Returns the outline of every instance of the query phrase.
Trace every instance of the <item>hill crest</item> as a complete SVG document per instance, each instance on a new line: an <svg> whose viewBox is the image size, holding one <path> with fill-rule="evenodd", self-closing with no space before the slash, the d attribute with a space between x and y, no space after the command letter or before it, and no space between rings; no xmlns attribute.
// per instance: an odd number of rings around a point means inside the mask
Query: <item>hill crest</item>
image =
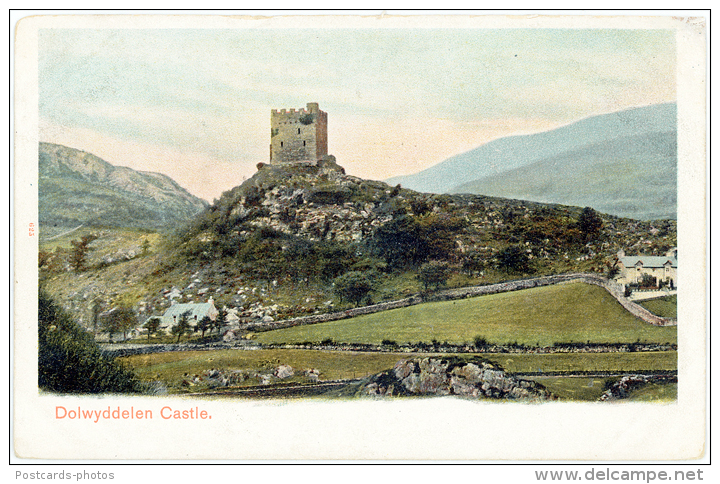
<svg viewBox="0 0 720 484"><path fill-rule="evenodd" d="M165 229L187 220L207 206L206 202L192 195L168 176L158 173L137 171L127 167L115 166L90 153L61 145L40 142L38 154L39 182L39 216L41 229L48 234L58 230L83 224L88 225L150 229L154 230Z"/></svg>

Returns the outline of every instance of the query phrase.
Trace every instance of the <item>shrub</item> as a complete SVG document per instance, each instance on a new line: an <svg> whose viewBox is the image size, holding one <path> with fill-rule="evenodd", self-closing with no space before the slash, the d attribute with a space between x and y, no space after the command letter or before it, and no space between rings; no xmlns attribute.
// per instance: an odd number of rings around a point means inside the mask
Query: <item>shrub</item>
<svg viewBox="0 0 720 484"><path fill-rule="evenodd" d="M476 348L481 348L485 347L489 345L488 341L484 337L480 336L476 336L474 339L473 343Z"/></svg>
<svg viewBox="0 0 720 484"><path fill-rule="evenodd" d="M357 271L350 271L334 280L335 292L340 298L355 303L356 306L367 297L370 292L374 289L374 284L364 273Z"/></svg>
<svg viewBox="0 0 720 484"><path fill-rule="evenodd" d="M529 269L529 259L527 256L519 246L510 246L501 251L498 256L498 267L506 270L506 272L527 272Z"/></svg>
<svg viewBox="0 0 720 484"><path fill-rule="evenodd" d="M90 334L78 325L47 296L44 292L40 290L38 312L38 386L42 389L56 392L71 393L135 392L141 391L141 385L132 372L125 369L112 359L102 355L100 349Z"/></svg>

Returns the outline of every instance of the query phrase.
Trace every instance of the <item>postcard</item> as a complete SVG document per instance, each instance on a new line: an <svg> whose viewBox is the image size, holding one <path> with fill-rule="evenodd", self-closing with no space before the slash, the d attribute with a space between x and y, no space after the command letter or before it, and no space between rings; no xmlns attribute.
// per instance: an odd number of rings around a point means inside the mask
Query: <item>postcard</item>
<svg viewBox="0 0 720 484"><path fill-rule="evenodd" d="M707 374L706 247L706 19L680 18L659 12L646 15L274 15L41 15L22 18L16 28L14 59L14 199L13 442L16 458L30 460L187 460L676 461L700 460L706 451Z"/></svg>

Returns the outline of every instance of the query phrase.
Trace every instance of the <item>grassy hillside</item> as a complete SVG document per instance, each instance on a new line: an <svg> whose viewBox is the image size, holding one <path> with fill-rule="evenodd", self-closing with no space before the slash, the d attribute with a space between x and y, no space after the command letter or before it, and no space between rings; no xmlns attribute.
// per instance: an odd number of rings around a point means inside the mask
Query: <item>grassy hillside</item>
<svg viewBox="0 0 720 484"><path fill-rule="evenodd" d="M646 220L676 218L677 190L677 134L674 130L661 133L653 133L616 139L588 146L522 167L462 184L453 188L450 193L470 193L580 206L590 206L599 211L619 216Z"/></svg>
<svg viewBox="0 0 720 484"><path fill-rule="evenodd" d="M131 356L119 359L127 366L133 369L139 378L146 381L161 380L172 386L180 381L185 374L198 375L209 369L258 370L269 370L281 365L289 365L298 370L309 369L318 369L321 380L361 378L393 367L396 362L403 358L403 354L381 353L324 352L306 350L220 350L212 351L173 352ZM248 385L258 383L249 380Z"/></svg>
<svg viewBox="0 0 720 484"><path fill-rule="evenodd" d="M545 346L563 342L624 343L641 342L672 343L676 341L676 327L654 327L635 318L622 308L613 297L600 287L579 283L573 283L459 300L424 304L333 322L282 329L257 334L257 342L268 343L319 342L329 338L337 342L379 344L386 338L400 343L446 341L452 344L472 343L475 337L479 336L494 344L509 344L514 342L531 346Z"/></svg>
<svg viewBox="0 0 720 484"><path fill-rule="evenodd" d="M669 318L677 318L677 295L670 296L642 301L639 304L658 316Z"/></svg>

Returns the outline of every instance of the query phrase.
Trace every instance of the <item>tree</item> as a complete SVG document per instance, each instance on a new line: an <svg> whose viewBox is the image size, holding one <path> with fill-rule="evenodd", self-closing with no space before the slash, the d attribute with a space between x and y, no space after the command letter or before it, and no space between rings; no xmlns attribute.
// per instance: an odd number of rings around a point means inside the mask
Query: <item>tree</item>
<svg viewBox="0 0 720 484"><path fill-rule="evenodd" d="M656 287L657 283L657 278L649 274L643 274L639 282L639 287L645 288Z"/></svg>
<svg viewBox="0 0 720 484"><path fill-rule="evenodd" d="M585 207L580 216L578 222L578 226L586 241L590 239L600 232L603 225L602 219L598 215L592 207Z"/></svg>
<svg viewBox="0 0 720 484"><path fill-rule="evenodd" d="M222 328L227 324L227 317L228 311L224 308L218 309L218 314L216 317L215 321L212 321L211 329L215 329L219 333Z"/></svg>
<svg viewBox="0 0 720 484"><path fill-rule="evenodd" d="M357 307L361 301L365 299L374 288L374 284L364 273L357 271L351 271L334 279L334 291L342 300L344 299L354 303Z"/></svg>
<svg viewBox="0 0 720 484"><path fill-rule="evenodd" d="M181 337L185 334L190 333L192 329L189 323L189 318L191 314L191 311L186 311L179 316L179 320L177 324L172 327L171 334L177 335L177 343L179 343Z"/></svg>
<svg viewBox="0 0 720 484"><path fill-rule="evenodd" d="M141 391L141 385L133 373L116 363L114 359L104 356L91 334L80 327L41 290L38 301L38 386L44 390L67 393L137 392Z"/></svg>
<svg viewBox="0 0 720 484"><path fill-rule="evenodd" d="M387 264L392 267L399 267L420 262L427 259L428 244L421 227L413 217L405 215L400 215L389 222L377 228L374 233L370 242L372 248L375 253L386 260Z"/></svg>
<svg viewBox="0 0 720 484"><path fill-rule="evenodd" d="M501 251L498 256L498 266L505 269L508 272L527 272L529 268L529 259L520 247L516 246L510 246Z"/></svg>
<svg viewBox="0 0 720 484"><path fill-rule="evenodd" d="M616 263L611 265L608 265L607 274L607 278L609 279L613 279L619 274L620 270Z"/></svg>
<svg viewBox="0 0 720 484"><path fill-rule="evenodd" d="M151 246L151 244L147 238L144 238L142 243L140 247L141 247L143 255L145 255L148 253Z"/></svg>
<svg viewBox="0 0 720 484"><path fill-rule="evenodd" d="M204 335L206 331L212 327L212 320L207 316L202 317L197 323L195 327L195 331L200 331L201 333L201 338L204 338Z"/></svg>
<svg viewBox="0 0 720 484"><path fill-rule="evenodd" d="M123 333L123 340L126 340L127 332L137 326L137 320L132 309L120 306L112 309L102 315L104 320L102 325L104 330L110 334L111 340L114 333Z"/></svg>
<svg viewBox="0 0 720 484"><path fill-rule="evenodd" d="M86 258L89 251L89 244L98 237L94 234L82 236L80 240L72 240L71 243L73 248L70 255L70 262L71 266L76 272L80 272L86 268Z"/></svg>
<svg viewBox="0 0 720 484"><path fill-rule="evenodd" d="M148 341L150 340L150 336L158 332L160 325L161 318L157 317L150 317L143 326L148 332Z"/></svg>
<svg viewBox="0 0 720 484"><path fill-rule="evenodd" d="M42 249L38 251L38 268L42 269L44 266L49 265L50 262L52 257L52 252L43 250Z"/></svg>
<svg viewBox="0 0 720 484"><path fill-rule="evenodd" d="M426 292L433 285L436 290L445 285L450 275L450 267L446 262L438 261L432 261L422 265L417 276L418 280L422 283Z"/></svg>

